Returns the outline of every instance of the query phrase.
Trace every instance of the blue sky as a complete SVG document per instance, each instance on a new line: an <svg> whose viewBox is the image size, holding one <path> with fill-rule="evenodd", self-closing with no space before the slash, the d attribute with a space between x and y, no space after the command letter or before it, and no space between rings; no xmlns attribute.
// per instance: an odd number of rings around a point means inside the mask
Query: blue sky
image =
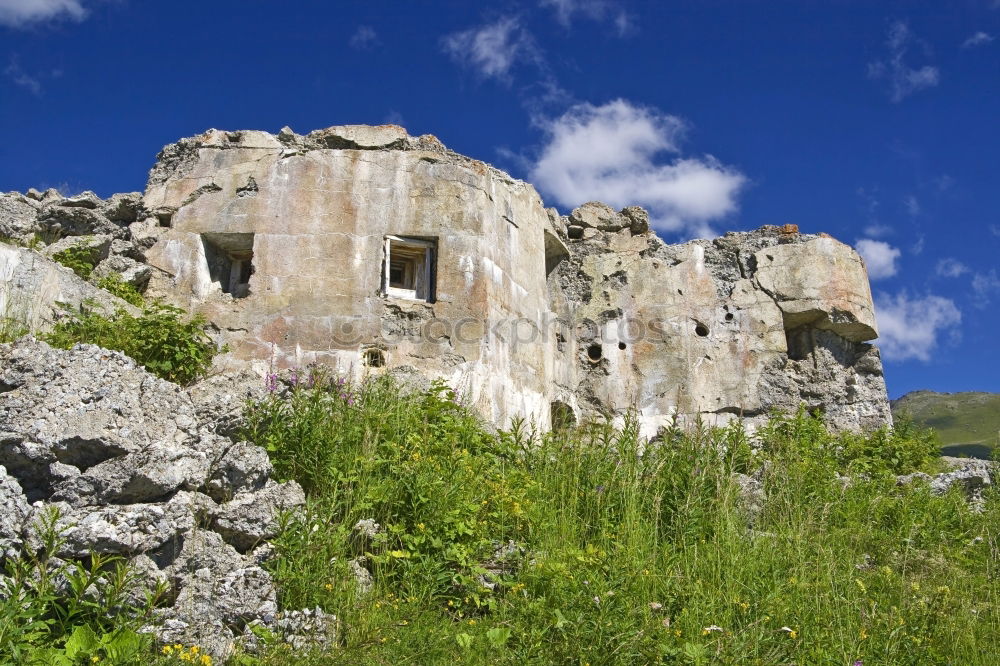
<svg viewBox="0 0 1000 666"><path fill-rule="evenodd" d="M316 2L81 0L0 0L0 191L56 186L67 192L90 188L102 195L142 189L156 153L165 144L210 128L278 130L287 124L300 133L335 124L398 122L414 134L431 133L459 152L496 164L536 184L547 203L565 212L589 199L648 206L662 236L671 241L774 223L797 223L804 232L826 232L859 248L869 261L891 397L916 389L1000 391L1000 27L1000 0L907 1L665 0L654 2L590 0Z"/></svg>

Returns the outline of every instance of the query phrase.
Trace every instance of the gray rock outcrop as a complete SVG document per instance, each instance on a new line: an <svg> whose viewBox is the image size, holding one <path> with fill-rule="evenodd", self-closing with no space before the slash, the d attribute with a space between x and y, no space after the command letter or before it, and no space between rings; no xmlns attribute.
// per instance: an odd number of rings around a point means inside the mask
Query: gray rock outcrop
<svg viewBox="0 0 1000 666"><path fill-rule="evenodd" d="M248 622L273 622L277 610L275 585L253 551L276 533L278 514L304 504L302 489L295 482L277 483L270 479L271 467L264 450L219 434L214 423L201 417L191 396L178 386L155 377L121 354L85 344L63 352L27 336L15 343L0 345L0 500L6 509L0 515L0 551L9 556L38 544L34 526L43 513L57 507L62 540L57 557L84 558L95 552L128 557L148 581L164 580L169 583L171 604L157 611L159 623L149 628L164 640L199 645L217 656L225 656Z"/></svg>

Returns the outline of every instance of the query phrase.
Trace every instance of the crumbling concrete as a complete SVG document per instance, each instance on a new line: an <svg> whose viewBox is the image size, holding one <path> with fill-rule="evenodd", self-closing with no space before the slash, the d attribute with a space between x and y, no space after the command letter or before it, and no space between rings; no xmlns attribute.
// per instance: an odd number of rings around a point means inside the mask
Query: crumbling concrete
<svg viewBox="0 0 1000 666"><path fill-rule="evenodd" d="M825 413L831 426L853 430L891 422L878 348L868 343L878 335L866 270L858 253L824 234L801 234L793 224L670 246L650 231L647 212L633 205L618 211L593 201L564 216L545 208L534 188L490 166L448 150L433 136L410 137L401 126L333 126L307 134L212 130L164 147L152 169L145 195L116 195L105 202L89 193L67 199L54 192L0 195L0 231L23 239L32 234L101 234L111 238L110 253L94 274L114 272L158 297L206 316L231 351L216 358L220 367L264 372L317 363L354 376L412 368L427 377L444 378L489 419L502 426L519 416L544 426L596 418L618 419L636 409L646 436L672 421L722 423L737 417L759 422L773 409L792 410L802 404Z"/></svg>

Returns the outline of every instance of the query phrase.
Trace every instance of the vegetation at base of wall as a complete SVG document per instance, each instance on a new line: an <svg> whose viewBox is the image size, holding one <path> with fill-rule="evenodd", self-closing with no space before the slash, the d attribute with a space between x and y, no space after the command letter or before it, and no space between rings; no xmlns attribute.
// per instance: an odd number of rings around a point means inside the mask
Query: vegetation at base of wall
<svg viewBox="0 0 1000 666"><path fill-rule="evenodd" d="M96 285L100 288L125 301L137 307L142 307L145 302L144 298L135 286L130 283L125 281L119 273L111 273L102 277L97 281Z"/></svg>
<svg viewBox="0 0 1000 666"><path fill-rule="evenodd" d="M135 316L121 309L109 317L88 308L82 312L68 311L67 316L56 324L50 332L42 336L45 341L54 346L67 349L78 343L87 343L122 352L159 377L183 385L191 383L206 374L217 351L216 345L205 332L206 320L200 316L187 317L182 309L156 302L143 307L142 314Z"/></svg>
<svg viewBox="0 0 1000 666"><path fill-rule="evenodd" d="M644 447L632 418L619 429L597 426L539 436L521 424L501 433L490 432L441 385L410 394L383 378L358 386L297 373L289 385L249 408L245 437L268 449L279 476L300 481L309 496L306 511L287 518L271 567L285 608L322 607L341 619L337 646L295 655L282 645L260 658L240 657L238 663L285 664L373 663L776 664L993 664L1000 631L1000 498L990 489L977 509L957 490L935 497L924 483L897 485L896 474L937 470L936 438L909 425L863 435L832 436L818 418L805 413L775 417L752 437L738 427L670 431ZM749 509L734 474L748 474L760 480L766 497L757 513ZM366 518L379 523L381 532L369 540L352 528ZM367 593L354 579L357 563L373 574Z"/></svg>
<svg viewBox="0 0 1000 666"><path fill-rule="evenodd" d="M165 591L164 585L137 598L135 591L143 586L121 559L95 554L86 561L66 561L56 557L61 541L56 525L59 515L56 509L44 512L36 526L39 544L38 551L13 559L1 559L5 576L0 577L0 663L54 666L73 666L84 663L137 664L147 660L153 643L152 637L137 631L151 619L152 610Z"/></svg>
<svg viewBox="0 0 1000 666"><path fill-rule="evenodd" d="M76 275L83 279L89 279L90 275L97 263L94 254L94 250L83 244L76 244L52 255L53 260L72 270Z"/></svg>

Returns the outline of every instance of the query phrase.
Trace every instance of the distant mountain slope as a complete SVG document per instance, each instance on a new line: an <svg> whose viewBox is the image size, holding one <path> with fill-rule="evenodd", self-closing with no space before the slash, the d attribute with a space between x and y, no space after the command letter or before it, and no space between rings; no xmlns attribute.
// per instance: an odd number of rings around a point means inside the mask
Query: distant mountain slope
<svg viewBox="0 0 1000 666"><path fill-rule="evenodd" d="M978 457L989 457L990 450L996 447L1000 438L1000 394L979 392L941 393L930 391L914 391L890 403L894 418L908 413L916 423L935 429L940 435L946 453L953 455L963 454Z"/></svg>

